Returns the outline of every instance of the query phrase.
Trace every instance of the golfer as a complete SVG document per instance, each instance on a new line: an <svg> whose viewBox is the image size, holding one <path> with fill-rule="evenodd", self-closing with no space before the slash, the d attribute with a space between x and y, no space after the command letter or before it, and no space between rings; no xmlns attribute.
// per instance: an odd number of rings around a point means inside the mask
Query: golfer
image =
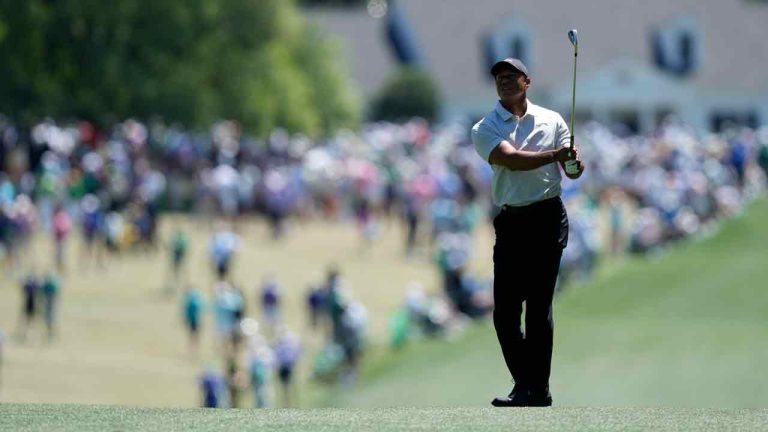
<svg viewBox="0 0 768 432"><path fill-rule="evenodd" d="M496 239L494 250L494 324L504 358L515 384L510 395L492 400L493 406L551 406L552 402L549 386L553 341L553 322L552 301L562 253L568 238L568 220L561 198L561 176L558 163L570 179L577 179L584 171L575 149L569 149L570 132L563 118L557 113L534 104L527 99L527 91L532 82L526 66L519 59L509 58L494 64L490 72L494 78L499 99L493 111L472 127L472 140L478 154L491 164L493 170L492 199L501 210L494 220ZM525 301L525 334L521 330L521 313Z"/></svg>

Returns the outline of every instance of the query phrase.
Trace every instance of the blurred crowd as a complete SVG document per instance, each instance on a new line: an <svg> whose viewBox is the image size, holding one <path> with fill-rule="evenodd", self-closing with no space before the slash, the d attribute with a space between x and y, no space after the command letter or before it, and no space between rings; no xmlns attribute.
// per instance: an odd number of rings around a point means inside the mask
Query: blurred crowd
<svg viewBox="0 0 768 432"><path fill-rule="evenodd" d="M243 290L227 280L225 275L214 285L212 304L207 307L206 294L191 286L186 289L182 300L184 322L189 335L192 349L197 350L206 308L212 312L212 322L224 366L223 372L215 366L207 367L200 378L201 405L205 407L242 407L244 391L250 391L254 406L260 408L276 406L295 406L298 397L295 377L299 360L304 356L304 341L319 338L322 342L321 349L316 353L310 376L320 382L350 386L356 382L360 359L366 346L367 324L367 309L355 299L335 266L328 268L327 278L311 285L307 291L305 301L308 333L300 335L289 330L284 321L282 308L287 294L273 275L267 276L256 291L258 313L249 313Z"/></svg>
<svg viewBox="0 0 768 432"><path fill-rule="evenodd" d="M405 253L414 254L425 236L430 244L448 248L454 243L472 243L442 235L471 234L480 221L493 213L487 198L491 173L488 164L478 158L468 141L466 127L459 124L431 127L418 119L401 125L381 123L365 125L359 133L344 131L318 142L277 129L266 141L243 136L236 122L218 122L204 135L157 123L144 124L131 119L103 131L86 122L63 125L48 120L23 131L0 117L0 250L7 263L12 263L23 251L35 229L51 234L57 263L61 265L69 232L78 227L86 244L102 243L111 252L135 246L156 247L157 216L159 211L178 210L235 221L243 214L257 214L269 221L276 240L284 234L289 219L318 217L356 221L363 238L372 242L378 234L381 217L399 217L406 228ZM646 252L675 239L695 233L711 221L737 213L747 199L765 185L767 130L728 129L725 133L701 137L684 126L670 122L649 136L618 137L597 123L580 128L578 144L590 171L578 182L565 182L565 197L574 216L575 244L571 251L580 257L582 249L596 253L606 242L615 253L617 249ZM597 210L608 210L609 240L592 237L605 234L589 224L597 220L586 214ZM446 254L452 263L462 254Z"/></svg>
<svg viewBox="0 0 768 432"><path fill-rule="evenodd" d="M603 254L617 255L626 252L638 254L657 253L673 242L684 238L712 233L721 219L738 215L753 198L765 191L768 175L768 126L760 129L731 128L720 134L700 136L684 125L669 121L655 133L647 136L619 137L600 124L587 124L578 137L581 153L589 169L578 182L565 182L564 196L571 224L571 237L563 258L564 278L589 275L598 257Z"/></svg>
<svg viewBox="0 0 768 432"><path fill-rule="evenodd" d="M403 223L403 258L432 260L441 277L441 287L425 287L418 281L410 282L401 308L391 315L389 344L399 350L416 338L450 336L471 319L483 319L492 309L492 280L471 274L474 232L499 211L489 201L491 170L470 145L467 124L431 126L417 119L401 124L379 123L364 125L359 132L343 131L320 141L276 130L264 141L246 136L234 121L217 122L207 133L195 133L176 126L128 120L104 131L87 122L59 124L49 119L24 130L0 116L0 257L5 275L20 278L24 301L19 332L22 337L41 311L51 339L55 334L55 304L60 292L58 276L67 270L66 244L76 232L81 242L79 262L98 270L107 267L112 256L130 251L154 254L166 250L171 259L168 294L181 292L182 314L192 350L197 350L204 313L210 312L224 367L206 367L199 381L202 406L242 406L242 393L250 388L255 406L276 406L274 385L281 389L283 406L294 405L293 378L298 360L308 357L302 344L305 337L286 328L281 309L288 291L279 286L280 275L268 275L258 289L259 313L249 315L243 289L229 276L239 250L245 246L236 229L243 215L256 216L268 221L274 242L289 234L294 221L313 218L347 221L359 231L362 248L373 248L384 224L396 219ZM750 199L764 192L768 175L768 128L757 130L732 128L723 133L703 136L670 120L651 135L622 137L599 123L581 126L576 140L588 171L577 181L563 181L563 196L570 218L570 241L563 257L559 289L572 280L588 280L602 255L657 253L676 240L714 231L719 220L739 214ZM311 360L311 374L317 381L354 385L366 346L367 309L350 295L337 267L329 267L327 277L304 292L307 320L325 342ZM187 211L213 229L208 250L214 285L204 292L183 278L191 240L183 230L175 230L166 241L157 236L158 216L165 211ZM34 234L50 237L53 267L40 274L24 265Z"/></svg>

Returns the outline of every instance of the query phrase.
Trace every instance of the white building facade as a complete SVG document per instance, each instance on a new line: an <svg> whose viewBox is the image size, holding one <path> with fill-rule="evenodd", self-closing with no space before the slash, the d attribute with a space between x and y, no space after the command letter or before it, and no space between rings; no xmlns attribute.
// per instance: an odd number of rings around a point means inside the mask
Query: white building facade
<svg viewBox="0 0 768 432"><path fill-rule="evenodd" d="M433 76L443 95L443 118L481 116L491 108L496 95L488 70L493 61L509 56L521 57L530 69L533 81L531 96L536 102L556 109L566 117L570 116L573 51L566 32L573 27L579 30L579 64L577 86L577 119L623 124L630 131L650 132L666 117L672 115L702 131L715 130L732 123L754 126L768 123L768 14L768 3L743 0L587 0L577 1L539 0L535 2L512 0L417 0L393 2L389 0L389 9L397 8L407 19L410 48L419 50L420 66ZM336 37L347 60L351 75L363 96L368 98L380 89L385 79L400 65L387 32L387 16L373 17L362 7L349 9L313 8L306 11L311 19Z"/></svg>

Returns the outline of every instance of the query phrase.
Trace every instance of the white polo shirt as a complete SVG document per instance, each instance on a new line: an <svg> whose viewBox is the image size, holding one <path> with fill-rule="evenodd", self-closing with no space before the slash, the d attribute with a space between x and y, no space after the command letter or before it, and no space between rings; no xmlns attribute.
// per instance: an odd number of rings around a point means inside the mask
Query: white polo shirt
<svg viewBox="0 0 768 432"><path fill-rule="evenodd" d="M476 151L484 160L488 161L491 153L504 139L519 150L537 152L558 149L568 145L570 140L570 133L567 125L560 114L527 101L527 113L520 118L508 111L498 101L494 110L473 126L471 135ZM522 206L560 195L562 177L557 163L552 163L527 171L512 170L502 166L492 165L493 172L492 197L496 205Z"/></svg>

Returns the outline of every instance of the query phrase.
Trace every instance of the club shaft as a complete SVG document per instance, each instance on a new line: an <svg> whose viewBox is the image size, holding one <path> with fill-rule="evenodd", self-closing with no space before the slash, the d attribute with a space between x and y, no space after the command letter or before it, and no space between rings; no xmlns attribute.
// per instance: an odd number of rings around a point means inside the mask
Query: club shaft
<svg viewBox="0 0 768 432"><path fill-rule="evenodd" d="M575 111L576 84L577 56L578 58L578 43L574 47L574 57L573 74L572 97L572 103L570 121L570 149L573 149L574 145L574 141L575 131L574 127Z"/></svg>

